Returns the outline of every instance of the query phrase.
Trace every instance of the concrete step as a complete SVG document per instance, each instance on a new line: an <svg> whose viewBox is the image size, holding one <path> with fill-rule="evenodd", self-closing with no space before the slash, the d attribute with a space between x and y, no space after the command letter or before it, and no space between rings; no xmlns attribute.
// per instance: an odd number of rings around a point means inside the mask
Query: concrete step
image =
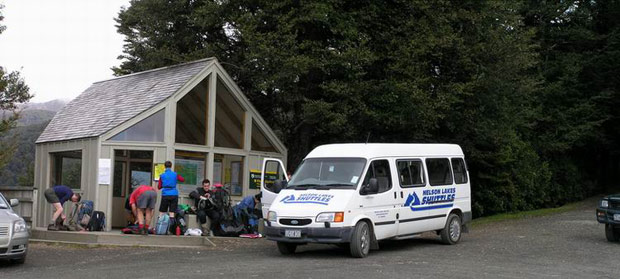
<svg viewBox="0 0 620 279"><path fill-rule="evenodd" d="M153 247L184 247L188 248L192 247L213 246L217 246L209 237L194 236L155 235L142 236L144 235L121 234L120 231L104 232L82 232L60 231L48 231L44 229L33 229L31 232L31 241L68 243L92 245L138 246ZM237 238L232 238L244 241L247 239ZM216 239L215 242L219 242L220 240Z"/></svg>

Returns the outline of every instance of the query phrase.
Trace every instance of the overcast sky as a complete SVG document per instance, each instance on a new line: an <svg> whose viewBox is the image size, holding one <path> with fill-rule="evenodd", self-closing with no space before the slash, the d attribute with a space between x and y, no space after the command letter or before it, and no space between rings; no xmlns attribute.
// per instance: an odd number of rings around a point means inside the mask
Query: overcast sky
<svg viewBox="0 0 620 279"><path fill-rule="evenodd" d="M110 68L121 63L116 57L122 53L123 37L116 32L114 19L122 6L128 6L129 0L0 0L0 4L5 6L1 11L5 18L1 23L8 29L0 35L0 66L10 71L19 70L35 96L32 102L41 102L56 99L72 100L94 82L113 77Z"/></svg>

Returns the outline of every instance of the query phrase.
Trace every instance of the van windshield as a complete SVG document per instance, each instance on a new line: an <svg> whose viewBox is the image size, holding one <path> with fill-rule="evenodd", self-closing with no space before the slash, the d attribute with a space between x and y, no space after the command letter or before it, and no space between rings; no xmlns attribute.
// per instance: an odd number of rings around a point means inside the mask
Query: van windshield
<svg viewBox="0 0 620 279"><path fill-rule="evenodd" d="M330 189L334 188L355 189L365 165L367 159L357 158L311 158L303 161L289 182L287 188L291 189Z"/></svg>

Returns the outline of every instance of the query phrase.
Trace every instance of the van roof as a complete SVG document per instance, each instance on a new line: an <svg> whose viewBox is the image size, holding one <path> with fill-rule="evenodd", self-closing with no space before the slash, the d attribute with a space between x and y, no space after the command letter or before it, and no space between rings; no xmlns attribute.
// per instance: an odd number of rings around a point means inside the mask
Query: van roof
<svg viewBox="0 0 620 279"><path fill-rule="evenodd" d="M318 146L307 155L306 158L351 157L368 159L380 157L421 157L444 156L464 156L461 147L456 144L422 144L418 143L414 144L396 144L374 143L369 144L357 143L351 143L347 144L331 144Z"/></svg>

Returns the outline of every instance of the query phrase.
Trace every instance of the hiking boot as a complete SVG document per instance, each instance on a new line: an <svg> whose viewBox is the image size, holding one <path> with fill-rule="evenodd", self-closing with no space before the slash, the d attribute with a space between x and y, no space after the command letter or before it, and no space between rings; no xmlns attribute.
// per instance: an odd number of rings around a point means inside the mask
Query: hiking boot
<svg viewBox="0 0 620 279"><path fill-rule="evenodd" d="M59 229L57 225L55 224L49 224L47 229L49 230L47 231L58 231Z"/></svg>

